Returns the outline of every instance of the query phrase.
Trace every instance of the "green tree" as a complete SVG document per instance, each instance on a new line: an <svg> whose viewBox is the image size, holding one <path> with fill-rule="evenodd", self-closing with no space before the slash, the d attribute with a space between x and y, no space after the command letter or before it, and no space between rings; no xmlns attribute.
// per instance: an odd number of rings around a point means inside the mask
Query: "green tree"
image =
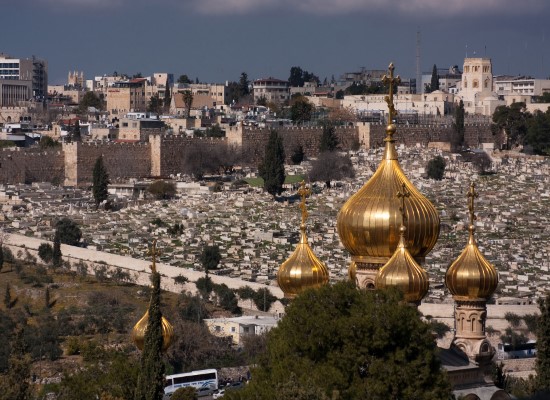
<svg viewBox="0 0 550 400"><path fill-rule="evenodd" d="M440 86L439 85L439 78L437 68L437 67L434 63L432 70L431 80L430 85L430 89L429 87L430 92L435 92L433 91L439 90Z"/></svg>
<svg viewBox="0 0 550 400"><path fill-rule="evenodd" d="M207 245L204 246L200 256L200 261L205 271L209 271L218 268L218 265L221 260L221 255L220 251L219 246L215 245L211 246Z"/></svg>
<svg viewBox="0 0 550 400"><path fill-rule="evenodd" d="M240 76L239 83L239 97L243 97L249 95L250 93L249 84L250 86L250 81L248 80L248 76L246 72L242 72Z"/></svg>
<svg viewBox="0 0 550 400"><path fill-rule="evenodd" d="M181 387L174 392L170 398L172 400L197 400L198 398L196 389L193 387Z"/></svg>
<svg viewBox="0 0 550 400"><path fill-rule="evenodd" d="M41 243L38 249L38 254L41 259L46 263L52 262L53 250L52 246L48 243Z"/></svg>
<svg viewBox="0 0 550 400"><path fill-rule="evenodd" d="M252 299L257 309L261 311L268 312L273 304L277 299L269 290L268 288L259 288L254 294Z"/></svg>
<svg viewBox="0 0 550 400"><path fill-rule="evenodd" d="M461 99L458 105L455 109L454 114L454 119L453 126L455 134L455 144L461 145L464 143L465 123L465 113L463 100Z"/></svg>
<svg viewBox="0 0 550 400"><path fill-rule="evenodd" d="M102 110L104 108L103 101L92 91L88 91L82 98L79 103L78 112L81 114L86 114L89 107L93 107L98 110Z"/></svg>
<svg viewBox="0 0 550 400"><path fill-rule="evenodd" d="M309 178L313 181L319 181L324 182L327 188L331 188L331 181L336 180L341 180L345 178L353 178L355 175L354 167L348 154L342 154L332 151L326 151L319 154L318 158L312 162L311 168L309 172Z"/></svg>
<svg viewBox="0 0 550 400"><path fill-rule="evenodd" d="M164 372L165 368L162 356L163 337L162 332L162 314L160 308L160 275L157 271L152 274L153 287L149 307L149 317L144 340L144 347L141 356L140 368L135 395L135 400L162 400L164 392Z"/></svg>
<svg viewBox="0 0 550 400"><path fill-rule="evenodd" d="M183 85L187 84L191 84L192 82L188 76L184 74L182 75L180 75L177 81L178 84L183 84Z"/></svg>
<svg viewBox="0 0 550 400"><path fill-rule="evenodd" d="M333 124L328 122L324 124L319 147L319 152L330 152L335 151L339 143L338 138L335 132L335 128Z"/></svg>
<svg viewBox="0 0 550 400"><path fill-rule="evenodd" d="M294 374L299 385L317 389L331 399L337 393L339 398L352 400L389 399L411 399L438 400L451 398L451 387L437 357L436 348L429 325L421 320L417 310L403 303L401 295L396 291L359 290L349 281L305 291L295 298L286 309L286 314L276 327L269 332L267 350L252 373L254 378L238 395L226 394L229 399L279 398L277 391Z"/></svg>
<svg viewBox="0 0 550 400"><path fill-rule="evenodd" d="M292 100L290 109L291 117L292 121L298 124L308 121L310 121L313 113L314 106L303 96L299 96Z"/></svg>
<svg viewBox="0 0 550 400"><path fill-rule="evenodd" d="M214 288L214 285L208 273L209 272L206 272L205 276L197 279L196 284L197 289L201 295L204 300L209 300L211 294Z"/></svg>
<svg viewBox="0 0 550 400"><path fill-rule="evenodd" d="M149 101L147 106L147 110L148 112L152 112L157 114L161 114L164 106L163 102L160 98L158 93L157 93L152 96L151 97Z"/></svg>
<svg viewBox="0 0 550 400"><path fill-rule="evenodd" d="M440 156L436 156L429 161L427 165L427 174L428 178L436 180L442 180L444 176L446 165L444 158Z"/></svg>
<svg viewBox="0 0 550 400"><path fill-rule="evenodd" d="M550 392L550 294L547 294L545 297L538 300L538 304L540 312L536 334L537 338L536 349L537 349L536 370L536 388L538 392Z"/></svg>
<svg viewBox="0 0 550 400"><path fill-rule="evenodd" d="M176 193L176 188L174 183L161 180L157 180L148 186L148 192L152 194L156 199L161 200L166 199L170 199L174 197Z"/></svg>
<svg viewBox="0 0 550 400"><path fill-rule="evenodd" d="M528 121L530 114L525 111L525 102L517 102L512 104L509 106L498 106L495 110L492 118L497 127L504 130L506 135L506 145L509 150L514 145L519 145L523 143L527 131Z"/></svg>
<svg viewBox="0 0 550 400"><path fill-rule="evenodd" d="M39 147L43 150L54 148L61 146L61 144L57 141L53 139L49 136L43 135L45 136L42 136L39 143Z"/></svg>
<svg viewBox="0 0 550 400"><path fill-rule="evenodd" d="M25 349L23 337L23 329L20 328L16 330L8 363L8 373L4 376L0 376L0 395L3 399L18 400L27 400L31 398L31 389L29 384L30 374L31 360Z"/></svg>
<svg viewBox="0 0 550 400"><path fill-rule="evenodd" d="M224 284L218 285L214 284L213 290L216 295L217 299L217 304L223 308L233 314L241 314L241 310L238 304L238 300L236 296L234 291Z"/></svg>
<svg viewBox="0 0 550 400"><path fill-rule="evenodd" d="M61 266L62 262L62 258L61 247L60 249L61 242L59 230L56 230L54 238L53 246L52 259L52 264L54 268L57 268Z"/></svg>
<svg viewBox="0 0 550 400"><path fill-rule="evenodd" d="M303 72L302 68L297 66L293 66L290 70L290 75L288 79L289 86L294 87L303 87L304 85Z"/></svg>
<svg viewBox="0 0 550 400"><path fill-rule="evenodd" d="M264 158L258 169L260 177L264 180L264 189L273 196L280 195L283 190L283 185L285 178L285 171L284 167L285 155L282 138L278 134L277 130L271 130L270 136L266 146Z"/></svg>
<svg viewBox="0 0 550 400"><path fill-rule="evenodd" d="M304 150L302 145L297 145L299 146L295 147L293 152L291 156L291 160L294 165L298 165L304 160L305 156Z"/></svg>
<svg viewBox="0 0 550 400"><path fill-rule="evenodd" d="M528 124L527 133L525 139L525 143L533 147L534 154L544 155L546 156L550 155L550 111L547 110L546 112L536 111L531 119L529 119Z"/></svg>
<svg viewBox="0 0 550 400"><path fill-rule="evenodd" d="M186 118L189 118L190 114L190 112L193 102L193 95L191 91L187 90L182 93L183 104L184 103L186 111Z"/></svg>
<svg viewBox="0 0 550 400"><path fill-rule="evenodd" d="M73 246L78 246L82 237L82 233L77 223L69 218L65 217L57 221L56 226L56 233L59 233L59 238L61 243Z"/></svg>
<svg viewBox="0 0 550 400"><path fill-rule="evenodd" d="M102 202L108 200L108 195L109 175L106 168L104 164L103 157L101 156L96 159L93 171L92 184L92 192L95 204L97 209Z"/></svg>

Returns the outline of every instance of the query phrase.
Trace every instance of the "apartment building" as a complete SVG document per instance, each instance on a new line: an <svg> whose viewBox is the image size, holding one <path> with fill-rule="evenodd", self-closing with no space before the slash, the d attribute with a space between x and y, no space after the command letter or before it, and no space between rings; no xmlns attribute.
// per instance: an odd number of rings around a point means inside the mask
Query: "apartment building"
<svg viewBox="0 0 550 400"><path fill-rule="evenodd" d="M279 80L272 77L267 78L259 79L253 82L253 91L254 101L256 102L260 99L264 98L269 102L282 103L286 101L290 98L290 93L288 85L288 81Z"/></svg>
<svg viewBox="0 0 550 400"><path fill-rule="evenodd" d="M129 112L134 112L145 111L149 97L146 96L146 91L149 87L146 78L134 78L134 79L114 81L112 86L106 88L106 97L107 111L113 115L125 114Z"/></svg>
<svg viewBox="0 0 550 400"><path fill-rule="evenodd" d="M23 59L13 57L0 53L0 80L10 80L31 81L32 96L38 99L44 99L47 95L48 73L47 62L35 57Z"/></svg>

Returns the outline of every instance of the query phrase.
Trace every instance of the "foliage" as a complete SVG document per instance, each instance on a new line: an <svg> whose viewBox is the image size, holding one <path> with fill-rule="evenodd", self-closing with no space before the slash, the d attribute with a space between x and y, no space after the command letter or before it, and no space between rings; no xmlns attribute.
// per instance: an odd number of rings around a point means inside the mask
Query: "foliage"
<svg viewBox="0 0 550 400"><path fill-rule="evenodd" d="M84 114L88 112L88 107L93 107L101 111L104 107L103 101L92 91L87 91L80 101L78 111L80 114Z"/></svg>
<svg viewBox="0 0 550 400"><path fill-rule="evenodd" d="M290 117L294 123L300 124L307 121L310 121L313 113L314 108L313 104L308 101L304 96L298 96L297 98L293 99L291 103L290 113Z"/></svg>
<svg viewBox="0 0 550 400"><path fill-rule="evenodd" d="M183 102L185 106L186 112L185 117L189 118L192 105L194 97L191 91L187 90L182 93L182 96Z"/></svg>
<svg viewBox="0 0 550 400"><path fill-rule="evenodd" d="M158 200L167 199L171 199L175 196L176 192L175 183L161 180L158 180L149 185L147 190L151 194Z"/></svg>
<svg viewBox="0 0 550 400"><path fill-rule="evenodd" d="M432 70L431 80L429 85L425 88L425 93L430 93L439 90L440 86L439 85L439 78L437 70L437 67L434 63Z"/></svg>
<svg viewBox="0 0 550 400"><path fill-rule="evenodd" d="M192 82L187 75L183 74L178 77L177 82L179 84L191 84Z"/></svg>
<svg viewBox="0 0 550 400"><path fill-rule="evenodd" d="M536 387L538 391L550 391L550 294L547 294L545 297L538 300L538 304L540 312L540 316L536 333L537 339L536 347L537 351L536 370L537 374L536 381Z"/></svg>
<svg viewBox="0 0 550 400"><path fill-rule="evenodd" d="M510 324L513 328L517 328L520 326L521 322L521 317L518 315L514 313L510 312L506 312L504 316L505 318Z"/></svg>
<svg viewBox="0 0 550 400"><path fill-rule="evenodd" d="M41 243L38 249L38 254L41 259L46 263L48 263L52 261L53 253L53 247L48 243Z"/></svg>
<svg viewBox="0 0 550 400"><path fill-rule="evenodd" d="M151 97L148 103L147 107L147 111L150 112L157 114L162 114L162 111L164 107L164 103L163 102L160 98L158 93L157 93L152 96Z"/></svg>
<svg viewBox="0 0 550 400"><path fill-rule="evenodd" d="M549 92L545 92L540 96L533 96L532 102L535 103L550 103L550 94Z"/></svg>
<svg viewBox="0 0 550 400"><path fill-rule="evenodd" d="M303 68L297 66L293 66L290 70L290 75L288 79L289 86L294 87L303 87L306 82L316 82L318 85L320 81L318 77L312 73L306 71L301 69Z"/></svg>
<svg viewBox="0 0 550 400"><path fill-rule="evenodd" d="M97 209L100 204L108 199L108 192L109 176L106 168L103 161L103 157L101 156L96 159L93 171L92 184L92 193L95 203Z"/></svg>
<svg viewBox="0 0 550 400"><path fill-rule="evenodd" d="M80 242L82 235L81 231L77 223L69 218L65 217L57 221L56 226L56 233L59 233L60 242L69 245L74 246L78 246Z"/></svg>
<svg viewBox="0 0 550 400"><path fill-rule="evenodd" d="M217 304L226 310L234 314L241 314L241 310L238 304L238 300L236 295L234 291L224 284L213 284L213 290L216 295L217 300Z"/></svg>
<svg viewBox="0 0 550 400"><path fill-rule="evenodd" d="M135 394L135 400L161 400L164 393L164 373L165 367L162 358L162 348L163 342L160 303L160 274L156 272L152 274L153 288L151 295L151 300L149 306L149 317L144 340L144 346L141 357L140 363L140 367Z"/></svg>
<svg viewBox="0 0 550 400"><path fill-rule="evenodd" d="M291 160L294 165L298 165L304 160L305 156L304 150L302 145L298 145L298 146L294 148L293 154L291 156Z"/></svg>
<svg viewBox="0 0 550 400"><path fill-rule="evenodd" d="M61 146L61 143L53 139L49 136L45 135L43 135L39 141L39 145L40 149L44 150L59 147Z"/></svg>
<svg viewBox="0 0 550 400"><path fill-rule="evenodd" d="M464 103L462 99L461 99L457 107L455 107L454 114L454 118L453 127L455 134L455 144L464 144L465 122L464 124L465 118L465 114Z"/></svg>
<svg viewBox="0 0 550 400"><path fill-rule="evenodd" d="M31 398L31 391L29 383L30 373L30 357L27 353L24 345L22 329L20 327L16 332L13 342L8 364L8 371L6 375L0 377L0 392L3 399L18 400L26 400Z"/></svg>
<svg viewBox="0 0 550 400"><path fill-rule="evenodd" d="M448 325L442 322L433 319L429 321L429 325L431 329L439 339L443 338L451 329Z"/></svg>
<svg viewBox="0 0 550 400"><path fill-rule="evenodd" d="M187 321L191 321L200 324L204 319L209 317L209 313L205 305L205 303L202 297L198 295L193 295L182 293L178 300L178 314L181 319Z"/></svg>
<svg viewBox="0 0 550 400"><path fill-rule="evenodd" d="M528 342L528 339L523 333L519 334L512 330L513 329L509 327L505 329L504 333L500 338L502 342L506 344L510 344L514 350L517 346L524 344Z"/></svg>
<svg viewBox="0 0 550 400"><path fill-rule="evenodd" d="M547 156L550 155L550 111L548 110L544 113L538 110L534 113L532 118L529 119L527 126L528 126L525 138L525 143L532 146L534 153Z"/></svg>
<svg viewBox="0 0 550 400"><path fill-rule="evenodd" d="M69 131L71 141L77 142L81 141L81 132L79 120L76 120L75 124L70 127L70 133Z"/></svg>
<svg viewBox="0 0 550 400"><path fill-rule="evenodd" d="M505 130L507 138L507 148L510 149L514 145L522 144L527 132L527 122L530 114L525 112L525 103L521 102L511 103L511 106L498 106L495 110L492 118L494 123L500 128Z"/></svg>
<svg viewBox="0 0 550 400"><path fill-rule="evenodd" d="M194 400L198 399L197 392L195 388L193 387L181 387L174 392L170 398L172 400Z"/></svg>
<svg viewBox="0 0 550 400"><path fill-rule="evenodd" d="M243 97L249 95L250 91L249 87L250 81L248 80L248 76L246 72L242 72L240 76L239 83L239 97Z"/></svg>
<svg viewBox="0 0 550 400"><path fill-rule="evenodd" d="M265 151L264 159L258 168L259 175L264 181L264 189L273 196L280 195L283 190L282 184L283 185L285 178L285 171L284 167L285 155L282 138L278 134L277 130L271 130L270 136Z"/></svg>
<svg viewBox="0 0 550 400"><path fill-rule="evenodd" d="M240 298L245 300L247 299L251 299L254 297L255 291L250 286L246 285L247 286L242 287L237 290L237 292Z"/></svg>
<svg viewBox="0 0 550 400"><path fill-rule="evenodd" d="M347 95L359 95L380 94L386 94L387 89L382 82L373 82L368 85L361 83L354 82L354 83L346 88L344 94ZM397 90L397 86L394 86L394 95Z"/></svg>
<svg viewBox="0 0 550 400"><path fill-rule="evenodd" d="M330 152L335 151L339 143L338 138L335 132L335 127L330 123L324 123L319 149L320 153L328 151Z"/></svg>
<svg viewBox="0 0 550 400"><path fill-rule="evenodd" d="M309 176L312 181L320 181L324 182L329 189L331 186L331 181L336 180L340 180L346 178L352 178L356 175L349 155L336 152L325 151L319 155L317 159L312 162L312 166L309 172Z"/></svg>
<svg viewBox="0 0 550 400"><path fill-rule="evenodd" d="M252 299L254 303L258 310L268 312L273 304L277 299L270 291L268 288L259 288L255 293Z"/></svg>
<svg viewBox="0 0 550 400"><path fill-rule="evenodd" d="M57 268L61 266L62 262L62 255L60 246L61 244L61 236L59 230L56 230L53 243L52 260L52 264L54 268Z"/></svg>
<svg viewBox="0 0 550 400"><path fill-rule="evenodd" d="M537 330L539 316L535 314L527 314L523 316L523 318L524 322L527 327L527 328L530 333L535 333Z"/></svg>
<svg viewBox="0 0 550 400"><path fill-rule="evenodd" d="M206 276L197 279L196 284L197 289L203 298L203 299L208 300L213 290L214 286L214 285L210 277L209 277L207 273Z"/></svg>
<svg viewBox="0 0 550 400"><path fill-rule="evenodd" d="M203 247L202 252L200 256L200 260L201 264L205 271L213 270L218 268L218 265L221 259L221 255L220 251L219 246L215 245L211 246L207 245Z"/></svg>
<svg viewBox="0 0 550 400"><path fill-rule="evenodd" d="M58 322L48 311L37 318L36 324L26 326L24 330L24 338L25 344L33 360L39 360L43 358L46 358L53 361L57 359L63 354L60 345L60 331Z"/></svg>
<svg viewBox="0 0 550 400"><path fill-rule="evenodd" d="M344 99L345 92L342 90L338 90L335 95L335 98L338 99Z"/></svg>
<svg viewBox="0 0 550 400"><path fill-rule="evenodd" d="M451 398L451 387L436 355L436 346L428 325L422 322L416 310L402 303L400 294L396 291L383 292L359 290L351 283L342 282L334 285L328 285L316 290L308 290L302 293L287 307L285 316L269 334L267 352L260 360L257 368L252 371L254 378L237 397L232 394L226 395L229 399L279 398L277 392L293 373L299 386L317 389L330 398L335 393L346 399L410 399L417 398L438 400Z"/></svg>
<svg viewBox="0 0 550 400"><path fill-rule="evenodd" d="M428 178L436 180L442 180L444 176L446 165L444 158L440 156L436 156L428 162L427 167L427 174Z"/></svg>
<svg viewBox="0 0 550 400"><path fill-rule="evenodd" d="M10 317L10 313L0 310L0 330L4 338L11 339L16 328L16 324L14 320ZM12 340L5 340L0 348L0 373L4 373L8 369L9 359L11 351L12 345Z"/></svg>
<svg viewBox="0 0 550 400"><path fill-rule="evenodd" d="M174 277L174 283L179 285L183 285L187 283L189 280L188 278L180 274L181 275L177 275L179 276Z"/></svg>

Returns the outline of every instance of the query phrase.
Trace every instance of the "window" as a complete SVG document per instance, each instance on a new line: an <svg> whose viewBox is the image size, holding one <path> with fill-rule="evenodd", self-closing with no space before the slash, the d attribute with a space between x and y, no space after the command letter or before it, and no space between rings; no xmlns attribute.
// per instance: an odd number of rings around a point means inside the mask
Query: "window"
<svg viewBox="0 0 550 400"><path fill-rule="evenodd" d="M479 83L478 80L474 80L473 83L472 87L474 88L478 88L479 87Z"/></svg>
<svg viewBox="0 0 550 400"><path fill-rule="evenodd" d="M127 122L123 122L122 125L124 127L128 127L128 123Z"/></svg>
<svg viewBox="0 0 550 400"><path fill-rule="evenodd" d="M235 327L231 327L231 332L236 332L236 331Z"/></svg>

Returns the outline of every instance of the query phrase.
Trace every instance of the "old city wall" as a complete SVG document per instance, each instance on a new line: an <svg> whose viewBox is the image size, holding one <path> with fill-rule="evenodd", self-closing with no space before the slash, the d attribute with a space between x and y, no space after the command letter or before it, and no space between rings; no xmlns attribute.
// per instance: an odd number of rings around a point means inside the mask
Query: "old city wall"
<svg viewBox="0 0 550 400"><path fill-rule="evenodd" d="M63 152L60 150L39 151L36 149L25 149L18 148L14 149L5 149L0 152L0 182L10 184L40 182L50 182L56 184L62 184L64 176L64 165Z"/></svg>
<svg viewBox="0 0 550 400"><path fill-rule="evenodd" d="M291 127L289 128L278 128L277 131L282 138L286 156L288 161L296 148L301 145L305 153L306 157L316 157L319 152L319 147L323 129L319 127ZM270 130L267 128L244 128L242 131L242 153L250 157L250 161L256 163L263 159L265 148L269 138ZM339 141L340 145L342 149L350 149L358 140L358 132L356 127L339 127L335 128Z"/></svg>
<svg viewBox="0 0 550 400"><path fill-rule="evenodd" d="M432 142L446 142L451 143L456 140L456 135L452 125L437 125L398 125L396 134L394 136L398 144L402 143L408 146L413 146L419 143L426 146ZM501 134L493 134L490 124L473 124L465 126L464 142L467 147L477 147L482 143L495 143L495 147L499 147L502 142ZM386 135L385 130L386 126L382 124L370 124L369 144L364 143L365 146L373 148L383 146L383 140Z"/></svg>
<svg viewBox="0 0 550 400"><path fill-rule="evenodd" d="M151 146L151 176L165 177L182 173L186 170L186 164L189 156L200 147L200 151L209 151L220 148L225 150L229 142L224 138L192 138L184 136L166 136L154 135L149 138Z"/></svg>
<svg viewBox="0 0 550 400"><path fill-rule="evenodd" d="M150 176L151 172L151 156L150 145L147 143L131 144L127 143L89 143L91 144L77 142L64 145L66 172L65 177L65 184L72 186L81 186L90 185L92 181L94 165L97 159L102 156L111 181L124 180L132 178L142 178Z"/></svg>

